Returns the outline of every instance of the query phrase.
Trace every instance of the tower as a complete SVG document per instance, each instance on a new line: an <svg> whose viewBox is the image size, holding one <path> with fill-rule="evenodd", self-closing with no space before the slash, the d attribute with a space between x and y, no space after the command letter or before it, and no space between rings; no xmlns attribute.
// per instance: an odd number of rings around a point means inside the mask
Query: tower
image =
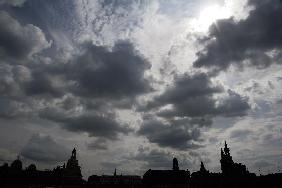
<svg viewBox="0 0 282 188"><path fill-rule="evenodd" d="M220 162L221 164L221 168L223 175L232 176L240 176L245 175L249 173L247 169L246 170L246 166L240 163L235 163L233 160L231 155L230 154L230 150L227 145L226 140L224 146L223 150L221 147L221 158Z"/></svg>
<svg viewBox="0 0 282 188"><path fill-rule="evenodd" d="M174 158L173 161L173 170L179 170L178 162L177 158Z"/></svg>
<svg viewBox="0 0 282 188"><path fill-rule="evenodd" d="M234 163L231 155L230 154L230 150L227 145L227 144L225 140L224 146L223 150L221 147L221 161L220 159L222 173L225 175L229 175L234 173Z"/></svg>
<svg viewBox="0 0 282 188"><path fill-rule="evenodd" d="M69 177L73 177L80 178L82 177L81 172L81 168L78 163L78 161L76 157L76 149L74 148L72 152L72 154L70 158L67 162L65 170L66 170L66 175Z"/></svg>

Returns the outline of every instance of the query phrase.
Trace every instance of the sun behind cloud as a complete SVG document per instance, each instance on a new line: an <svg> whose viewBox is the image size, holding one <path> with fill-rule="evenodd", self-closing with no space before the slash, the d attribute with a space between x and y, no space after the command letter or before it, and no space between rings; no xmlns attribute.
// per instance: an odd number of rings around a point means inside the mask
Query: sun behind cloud
<svg viewBox="0 0 282 188"><path fill-rule="evenodd" d="M194 30L197 32L207 32L210 25L219 19L229 18L231 16L232 12L229 6L222 6L215 4L203 8L200 12L198 17L193 19L190 23L193 30Z"/></svg>

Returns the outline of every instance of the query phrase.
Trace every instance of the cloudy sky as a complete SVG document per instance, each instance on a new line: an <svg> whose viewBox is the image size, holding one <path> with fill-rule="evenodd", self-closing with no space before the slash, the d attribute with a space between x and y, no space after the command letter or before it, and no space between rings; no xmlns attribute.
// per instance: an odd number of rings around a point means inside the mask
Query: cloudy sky
<svg viewBox="0 0 282 188"><path fill-rule="evenodd" d="M207 169L216 172L220 172L219 153L225 139L229 143L234 161L245 163L250 171L264 173L277 172L282 166L282 64L282 2L278 0L149 0L0 0L0 162L12 162L19 154L25 165L35 163L40 169L51 168L66 161L73 147L77 147L79 160L84 177L94 174L110 174L117 168L118 173L142 175L147 169L172 169L172 157L178 157L181 169L198 170L201 160L205 162Z"/></svg>

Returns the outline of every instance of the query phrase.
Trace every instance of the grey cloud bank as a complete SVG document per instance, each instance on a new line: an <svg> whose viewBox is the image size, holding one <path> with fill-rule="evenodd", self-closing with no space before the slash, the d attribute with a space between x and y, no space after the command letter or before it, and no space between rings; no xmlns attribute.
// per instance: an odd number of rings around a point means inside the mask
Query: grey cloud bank
<svg viewBox="0 0 282 188"><path fill-rule="evenodd" d="M198 58L194 63L194 67L210 67L219 70L225 70L231 65L241 66L248 65L252 65L261 68L265 68L274 63L281 63L281 32L282 26L279 18L282 13L282 7L281 2L277 0L273 1L264 1L252 0L248 3L255 8L249 12L249 16L244 20L235 21L233 18L219 20L213 24L210 28L208 37L204 40L209 40L203 51L199 51L197 54Z"/></svg>

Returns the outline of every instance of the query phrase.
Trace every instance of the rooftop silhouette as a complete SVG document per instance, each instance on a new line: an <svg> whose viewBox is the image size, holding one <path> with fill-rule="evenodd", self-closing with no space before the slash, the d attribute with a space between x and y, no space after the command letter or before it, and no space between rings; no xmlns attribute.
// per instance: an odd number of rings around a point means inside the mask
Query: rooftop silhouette
<svg viewBox="0 0 282 188"><path fill-rule="evenodd" d="M173 188L177 187L182 188L208 188L212 187L219 188L231 187L238 188L238 187L242 188L246 187L250 188L257 187L277 187L281 186L282 173L263 175L257 175L248 171L245 165L233 162L229 147L225 141L224 148L220 149L221 155L220 163L221 165L221 173L214 173L207 170L203 162L201 160L199 171L194 172L191 174L189 170L180 169L177 158L172 158L172 170L157 170L149 169L142 177L135 175L117 175L117 169L114 169L113 175L101 175L103 176L93 175L89 176L87 181L82 178L81 169L77 157L76 149L74 148L66 165L58 166L52 170L46 171L38 171L34 163L23 169L22 163L19 157L9 165L5 162L0 168L0 187L76 187L115 188Z"/></svg>

